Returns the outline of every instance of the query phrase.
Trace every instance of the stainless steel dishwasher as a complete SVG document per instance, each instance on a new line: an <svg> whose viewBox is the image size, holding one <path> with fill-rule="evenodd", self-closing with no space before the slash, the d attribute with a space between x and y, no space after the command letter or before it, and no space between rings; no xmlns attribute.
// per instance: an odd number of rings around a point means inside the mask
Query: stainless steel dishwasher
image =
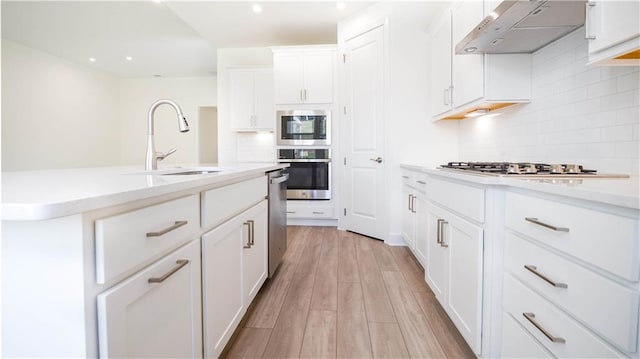
<svg viewBox="0 0 640 359"><path fill-rule="evenodd" d="M286 212L286 201L287 181L290 175L285 173L281 170L267 172L269 185L268 196L268 200L269 206L268 211L269 223L268 228L269 234L268 241L269 263L268 268L269 278L273 275L281 262L287 247L287 231L286 227L287 223Z"/></svg>

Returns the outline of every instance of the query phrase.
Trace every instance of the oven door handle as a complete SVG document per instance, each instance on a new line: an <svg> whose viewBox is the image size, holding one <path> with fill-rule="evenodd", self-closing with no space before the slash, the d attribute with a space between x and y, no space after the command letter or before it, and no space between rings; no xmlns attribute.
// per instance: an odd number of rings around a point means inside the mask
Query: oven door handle
<svg viewBox="0 0 640 359"><path fill-rule="evenodd" d="M278 162L283 163L310 163L316 162L319 163L329 163L332 161L329 159L279 159Z"/></svg>

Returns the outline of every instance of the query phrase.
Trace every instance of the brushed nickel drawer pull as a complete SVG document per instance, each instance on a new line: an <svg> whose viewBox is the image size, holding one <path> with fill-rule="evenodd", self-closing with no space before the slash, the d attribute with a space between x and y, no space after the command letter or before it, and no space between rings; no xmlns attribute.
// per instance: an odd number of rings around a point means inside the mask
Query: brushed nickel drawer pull
<svg viewBox="0 0 640 359"><path fill-rule="evenodd" d="M189 222L187 221L175 221L174 225L171 226L159 231L155 232L150 232L146 233L146 237L159 237L165 234L185 225Z"/></svg>
<svg viewBox="0 0 640 359"><path fill-rule="evenodd" d="M245 225L246 225L248 230L247 235L248 233L247 241L246 245L243 245L243 248L247 249L251 248L252 243L251 242L251 234L252 230L250 221L247 221L242 224Z"/></svg>
<svg viewBox="0 0 640 359"><path fill-rule="evenodd" d="M555 282L543 274L538 271L536 266L532 265L524 265L524 268L531 272L548 283L555 287L564 288L568 288L568 284L562 283Z"/></svg>
<svg viewBox="0 0 640 359"><path fill-rule="evenodd" d="M539 221L538 218L532 217L525 217L526 222L527 221L555 231L564 232L569 232L569 228L563 227L558 227Z"/></svg>
<svg viewBox="0 0 640 359"><path fill-rule="evenodd" d="M442 239L441 240L442 234L442 223L445 221L442 219L437 219L437 236L436 241L439 245L441 243Z"/></svg>
<svg viewBox="0 0 640 359"><path fill-rule="evenodd" d="M402 178L407 179L409 179L411 177L404 175L403 174Z"/></svg>
<svg viewBox="0 0 640 359"><path fill-rule="evenodd" d="M412 204L413 202L412 200L413 196L414 195L410 194L408 196L408 210L412 212L413 212Z"/></svg>
<svg viewBox="0 0 640 359"><path fill-rule="evenodd" d="M321 215L325 213L323 212L317 211L313 211L312 213L317 215Z"/></svg>
<svg viewBox="0 0 640 359"><path fill-rule="evenodd" d="M541 332L552 342L557 343L564 343L566 342L564 338L559 337L555 337L552 335L539 324L534 318L535 318L535 314L533 313L526 312L522 315Z"/></svg>
<svg viewBox="0 0 640 359"><path fill-rule="evenodd" d="M447 248L448 246L449 245L445 243L444 238L444 225L449 223L443 219L438 219L438 236L440 240L439 243L441 247Z"/></svg>
<svg viewBox="0 0 640 359"><path fill-rule="evenodd" d="M254 242L255 238L255 221L253 220L247 220L248 224L249 222L250 230L250 245L252 246L256 243Z"/></svg>
<svg viewBox="0 0 640 359"><path fill-rule="evenodd" d="M189 263L189 260L183 259L181 259L176 261L177 265L168 272L162 276L160 277L153 277L148 279L148 283L161 283Z"/></svg>
<svg viewBox="0 0 640 359"><path fill-rule="evenodd" d="M424 181L415 181L418 183L424 185L426 185L426 182Z"/></svg>

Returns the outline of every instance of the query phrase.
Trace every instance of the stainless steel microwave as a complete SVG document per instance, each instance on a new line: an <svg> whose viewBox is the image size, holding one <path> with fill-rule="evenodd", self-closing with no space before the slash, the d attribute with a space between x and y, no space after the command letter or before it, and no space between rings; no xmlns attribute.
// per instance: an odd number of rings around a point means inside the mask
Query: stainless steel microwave
<svg viewBox="0 0 640 359"><path fill-rule="evenodd" d="M331 111L327 110L293 110L291 111L277 111L277 144L281 146L305 146L307 145L314 146L331 145Z"/></svg>

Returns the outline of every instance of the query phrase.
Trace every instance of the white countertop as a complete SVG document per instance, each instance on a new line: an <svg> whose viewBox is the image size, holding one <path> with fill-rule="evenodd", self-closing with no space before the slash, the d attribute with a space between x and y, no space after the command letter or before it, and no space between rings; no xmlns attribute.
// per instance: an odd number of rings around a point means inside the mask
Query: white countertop
<svg viewBox="0 0 640 359"><path fill-rule="evenodd" d="M439 176L480 184L503 186L526 189L574 198L587 200L640 210L640 181L637 177L625 178L596 178L574 179L527 179L464 173L442 170L431 167L413 164L401 164L402 168Z"/></svg>
<svg viewBox="0 0 640 359"><path fill-rule="evenodd" d="M57 170L2 172L2 220L41 220L66 216L134 201L210 185L248 178L270 171L287 167L287 165L272 163L258 163L218 167L206 166L207 168L221 170L216 173L192 175L160 175L164 173L184 171L197 166L165 166L151 174L145 172L142 166L85 168Z"/></svg>

